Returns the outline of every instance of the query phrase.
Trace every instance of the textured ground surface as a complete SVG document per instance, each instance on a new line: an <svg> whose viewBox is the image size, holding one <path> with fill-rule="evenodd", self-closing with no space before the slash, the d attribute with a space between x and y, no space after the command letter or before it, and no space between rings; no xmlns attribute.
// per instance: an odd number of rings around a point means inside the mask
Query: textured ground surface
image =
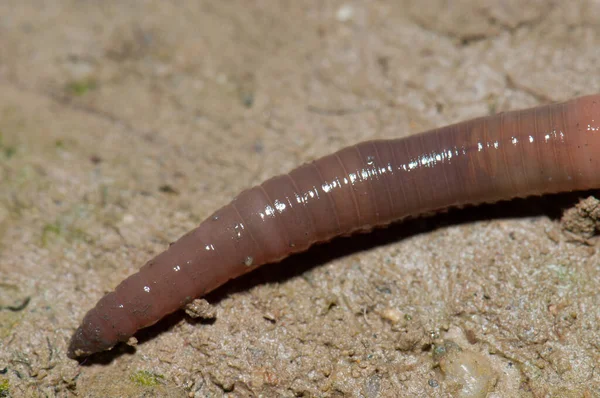
<svg viewBox="0 0 600 398"><path fill-rule="evenodd" d="M600 397L600 259L595 240L562 231L560 217L563 208L577 204L577 194L465 210L410 222L367 236L337 241L228 285L209 297L216 310L216 321L198 324L178 313L140 335L137 350L122 349L80 365L65 356L68 339L86 311L126 276L244 188L326 153L365 139L402 136L463 119L600 91L600 1L457 0L373 1L156 1L2 0L0 10L0 396L131 396L214 397L218 396L393 397Z"/></svg>

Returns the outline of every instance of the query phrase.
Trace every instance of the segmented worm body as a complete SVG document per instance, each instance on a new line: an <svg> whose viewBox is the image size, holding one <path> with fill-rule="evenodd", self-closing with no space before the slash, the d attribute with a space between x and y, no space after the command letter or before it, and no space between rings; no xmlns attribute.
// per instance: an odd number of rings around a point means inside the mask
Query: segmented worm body
<svg viewBox="0 0 600 398"><path fill-rule="evenodd" d="M109 349L119 342L127 341L137 330L155 323L163 317L230 280L248 272L263 264L277 262L316 243L380 226L405 218L446 208L557 192L600 188L600 94L573 99L567 102L479 118L402 139L370 141L351 146L302 166L245 191L177 241L106 295L88 312L71 339L68 356L74 358Z"/></svg>

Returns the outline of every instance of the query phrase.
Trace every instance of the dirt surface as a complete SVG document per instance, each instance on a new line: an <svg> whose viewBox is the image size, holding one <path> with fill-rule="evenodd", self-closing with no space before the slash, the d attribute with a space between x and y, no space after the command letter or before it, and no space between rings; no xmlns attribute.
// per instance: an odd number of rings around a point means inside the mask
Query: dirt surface
<svg viewBox="0 0 600 398"><path fill-rule="evenodd" d="M600 91L600 4L597 0L565 1L480 0L350 1L160 1L2 0L0 8L0 396L23 397L51 396L292 397L600 397L600 255L592 229L597 223L594 198L576 208L581 193L486 206L408 222L368 235L336 241L227 285L207 298L214 308L200 307L209 319L193 320L182 311L139 334L137 347L121 347L80 364L65 357L68 340L83 316L104 293L243 189L321 155L365 139L404 136L459 120ZM561 215L565 208L572 208L562 224Z"/></svg>

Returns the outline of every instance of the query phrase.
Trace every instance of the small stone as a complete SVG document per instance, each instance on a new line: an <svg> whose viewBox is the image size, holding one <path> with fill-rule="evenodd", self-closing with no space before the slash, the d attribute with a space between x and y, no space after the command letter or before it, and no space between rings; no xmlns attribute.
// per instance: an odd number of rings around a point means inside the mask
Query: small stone
<svg viewBox="0 0 600 398"><path fill-rule="evenodd" d="M130 337L126 343L129 346L133 347L137 346L138 342L138 341L134 336Z"/></svg>
<svg viewBox="0 0 600 398"><path fill-rule="evenodd" d="M204 299L196 299L189 303L185 306L185 310L186 314L192 318L215 319L216 317L216 310L214 306L213 306Z"/></svg>
<svg viewBox="0 0 600 398"><path fill-rule="evenodd" d="M346 22L350 20L354 15L354 9L353 5L345 4L338 9L336 13L336 19L340 22Z"/></svg>

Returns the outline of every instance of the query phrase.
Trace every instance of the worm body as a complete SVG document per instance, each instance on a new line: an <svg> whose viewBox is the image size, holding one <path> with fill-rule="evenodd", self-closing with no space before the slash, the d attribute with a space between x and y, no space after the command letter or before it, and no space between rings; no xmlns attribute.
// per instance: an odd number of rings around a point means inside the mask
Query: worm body
<svg viewBox="0 0 600 398"><path fill-rule="evenodd" d="M155 323L163 317L230 280L248 272L263 264L277 262L293 253L303 251L313 244L390 223L407 217L451 207L566 191L600 188L600 95L576 98L567 102L484 117L433 130L403 139L370 141L346 148L302 166L245 191L177 241L106 295L88 312L71 340L67 356L74 358L109 349L119 342L127 341L137 330Z"/></svg>

